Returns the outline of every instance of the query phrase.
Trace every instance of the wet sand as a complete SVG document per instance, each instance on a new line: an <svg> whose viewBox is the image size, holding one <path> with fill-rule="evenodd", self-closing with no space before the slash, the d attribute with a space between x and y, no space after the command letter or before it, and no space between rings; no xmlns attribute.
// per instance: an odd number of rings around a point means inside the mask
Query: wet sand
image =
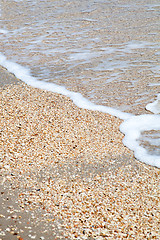
<svg viewBox="0 0 160 240"><path fill-rule="evenodd" d="M71 100L64 96L33 88L22 83L17 85L11 85L1 88L0 96L1 102L0 127L1 131L0 150L1 209L0 216L0 239L6 240L13 239L84 239L159 239L159 234L159 169L141 163L134 158L133 153L122 144L123 135L119 131L120 120L107 114L80 109L73 104ZM1 82L6 84L6 79L15 82L16 78L1 68Z"/></svg>
<svg viewBox="0 0 160 240"><path fill-rule="evenodd" d="M14 74L9 73L6 69L1 66L0 67L0 87L3 88L11 84L17 84L21 82L22 81L20 81L16 78L12 75Z"/></svg>

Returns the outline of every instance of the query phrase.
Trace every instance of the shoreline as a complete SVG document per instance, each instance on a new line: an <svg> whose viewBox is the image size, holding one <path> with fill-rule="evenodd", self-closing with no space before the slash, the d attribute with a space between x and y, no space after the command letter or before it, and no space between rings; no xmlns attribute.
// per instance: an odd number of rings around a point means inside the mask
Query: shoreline
<svg viewBox="0 0 160 240"><path fill-rule="evenodd" d="M2 117L0 123L1 129L2 151L0 156L1 162L1 200L3 204L0 221L3 236L0 236L3 240L8 239L24 239L28 238L43 239L78 239L113 239L117 237L136 239L153 238L158 240L158 224L159 220L158 195L159 169L143 164L135 159L132 152L122 144L123 135L118 129L122 121L108 114L81 109L75 106L70 99L61 95L33 88L22 83L17 85L11 85L1 89L1 109ZM12 81L16 80L12 75Z"/></svg>

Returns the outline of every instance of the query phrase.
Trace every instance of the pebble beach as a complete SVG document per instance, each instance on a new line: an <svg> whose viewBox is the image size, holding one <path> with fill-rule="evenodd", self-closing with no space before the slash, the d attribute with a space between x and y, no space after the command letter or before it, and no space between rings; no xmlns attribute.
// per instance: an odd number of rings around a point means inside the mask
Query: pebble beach
<svg viewBox="0 0 160 240"><path fill-rule="evenodd" d="M159 239L159 221L160 217L159 206L159 169L142 163L135 159L132 152L122 144L122 140L124 136L118 129L122 121L108 114L77 108L69 98L61 95L41 90L25 85L4 69L0 69L1 86L0 97L1 102L0 115L0 177L1 183L0 187L1 200L0 221L0 239L6 240L11 239L27 240L32 239L40 240L65 239ZM10 77L11 84L5 84Z"/></svg>

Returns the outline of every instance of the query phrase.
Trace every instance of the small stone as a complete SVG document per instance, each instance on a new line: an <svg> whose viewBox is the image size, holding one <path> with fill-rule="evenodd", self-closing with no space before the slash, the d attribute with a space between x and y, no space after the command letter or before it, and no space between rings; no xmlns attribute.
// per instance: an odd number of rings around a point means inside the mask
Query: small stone
<svg viewBox="0 0 160 240"><path fill-rule="evenodd" d="M27 236L31 238L31 239L35 239L36 237L36 235L34 236L30 234Z"/></svg>
<svg viewBox="0 0 160 240"><path fill-rule="evenodd" d="M24 239L19 236L17 236L17 238L18 240L22 240Z"/></svg>
<svg viewBox="0 0 160 240"><path fill-rule="evenodd" d="M108 231L106 228L105 230L103 230L100 234L101 236L106 237L107 237Z"/></svg>
<svg viewBox="0 0 160 240"><path fill-rule="evenodd" d="M4 168L9 169L11 167L9 165L5 165Z"/></svg>
<svg viewBox="0 0 160 240"><path fill-rule="evenodd" d="M40 238L41 240L45 240L45 239L42 235Z"/></svg>
<svg viewBox="0 0 160 240"><path fill-rule="evenodd" d="M10 228L6 228L6 231L9 232L10 232Z"/></svg>
<svg viewBox="0 0 160 240"><path fill-rule="evenodd" d="M1 236L5 236L6 235L4 231L1 231L0 234Z"/></svg>

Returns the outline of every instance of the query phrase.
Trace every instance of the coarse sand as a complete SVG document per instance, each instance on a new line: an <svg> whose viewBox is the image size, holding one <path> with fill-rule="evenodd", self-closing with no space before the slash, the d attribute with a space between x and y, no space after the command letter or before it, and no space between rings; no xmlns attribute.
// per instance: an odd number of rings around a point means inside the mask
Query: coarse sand
<svg viewBox="0 0 160 240"><path fill-rule="evenodd" d="M141 163L134 158L133 153L122 144L123 134L118 130L122 121L107 114L80 109L74 105L70 99L61 95L33 88L22 83L17 85L10 85L0 90L0 178L1 182L0 189L1 200L0 221L0 240L19 239L23 240L34 239L50 240L57 239L159 239L159 225L160 221L159 206L159 169Z"/></svg>

